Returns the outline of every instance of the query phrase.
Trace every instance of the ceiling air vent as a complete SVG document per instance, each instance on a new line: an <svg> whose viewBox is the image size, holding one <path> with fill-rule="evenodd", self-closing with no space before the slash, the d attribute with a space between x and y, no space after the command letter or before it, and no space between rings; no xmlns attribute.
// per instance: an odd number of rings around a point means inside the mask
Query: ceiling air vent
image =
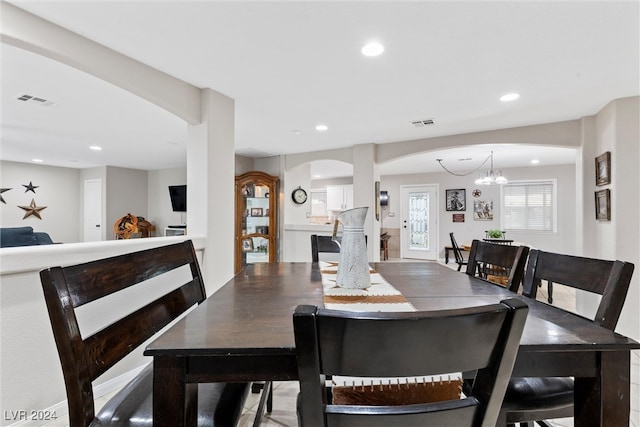
<svg viewBox="0 0 640 427"><path fill-rule="evenodd" d="M434 119L426 119L422 120L412 121L412 123L415 127L419 128L427 126L434 125L435 124Z"/></svg>
<svg viewBox="0 0 640 427"><path fill-rule="evenodd" d="M27 102L33 104L42 106L47 107L54 105L54 102L41 98L33 96L26 94L21 94L23 95L18 95L16 99L20 101Z"/></svg>

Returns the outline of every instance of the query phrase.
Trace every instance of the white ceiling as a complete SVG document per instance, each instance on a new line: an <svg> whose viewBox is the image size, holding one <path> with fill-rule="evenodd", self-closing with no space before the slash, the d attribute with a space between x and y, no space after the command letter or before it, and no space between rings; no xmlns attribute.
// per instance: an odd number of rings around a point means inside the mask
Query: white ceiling
<svg viewBox="0 0 640 427"><path fill-rule="evenodd" d="M589 1L433 2L323 1L313 2L225 1L9 1L17 6L197 86L209 87L236 99L236 151L261 156L322 150L366 143L384 143L575 119L596 113L612 99L640 95L640 18L638 1ZM45 58L2 43L2 141L0 159L27 162L36 157L51 165L85 168L104 164L151 170L185 165L186 124L172 115L112 85ZM434 158L443 158L448 167L457 162L462 170L473 168L495 148L496 167L524 166L535 156L544 164L573 162L573 150L549 151L490 146L413 157L381 166L382 174L429 172L440 168ZM385 53L373 59L359 53L364 43L375 38L385 45ZM24 93L52 101L55 105L44 107L14 100ZM507 104L498 100L502 94L518 91L522 98ZM411 121L434 118L434 126L415 128ZM321 134L313 128L321 122L330 128ZM87 149L93 144L103 146L101 153Z"/></svg>

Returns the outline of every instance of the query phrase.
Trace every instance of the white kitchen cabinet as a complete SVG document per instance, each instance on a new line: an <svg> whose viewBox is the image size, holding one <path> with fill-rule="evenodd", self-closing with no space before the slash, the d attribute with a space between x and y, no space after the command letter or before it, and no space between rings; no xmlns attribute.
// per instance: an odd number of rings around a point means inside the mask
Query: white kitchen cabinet
<svg viewBox="0 0 640 427"><path fill-rule="evenodd" d="M327 186L327 211L340 211L353 208L353 185L341 185L337 186Z"/></svg>

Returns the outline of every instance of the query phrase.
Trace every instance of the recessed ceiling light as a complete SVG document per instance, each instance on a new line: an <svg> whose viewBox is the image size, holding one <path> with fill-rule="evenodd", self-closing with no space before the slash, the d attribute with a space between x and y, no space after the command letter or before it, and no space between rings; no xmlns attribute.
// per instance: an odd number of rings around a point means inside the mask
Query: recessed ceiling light
<svg viewBox="0 0 640 427"><path fill-rule="evenodd" d="M324 131L328 130L328 126L323 124L320 124L315 127L315 129L318 131Z"/></svg>
<svg viewBox="0 0 640 427"><path fill-rule="evenodd" d="M37 163L41 163L44 161L41 159L34 158L33 160L32 158L32 161Z"/></svg>
<svg viewBox="0 0 640 427"><path fill-rule="evenodd" d="M363 46L363 47L361 51L363 55L372 57L373 56L377 56L383 53L384 49L383 45L377 42L371 42Z"/></svg>
<svg viewBox="0 0 640 427"><path fill-rule="evenodd" d="M534 159L529 163L534 164L539 164L540 161L536 159Z"/></svg>
<svg viewBox="0 0 640 427"><path fill-rule="evenodd" d="M500 100L505 102L510 101L512 101L517 99L521 96L517 93L508 93L510 94L506 94L501 97Z"/></svg>
<svg viewBox="0 0 640 427"><path fill-rule="evenodd" d="M98 146L90 146L89 148L92 150L97 151L101 151L102 149L102 147Z"/></svg>

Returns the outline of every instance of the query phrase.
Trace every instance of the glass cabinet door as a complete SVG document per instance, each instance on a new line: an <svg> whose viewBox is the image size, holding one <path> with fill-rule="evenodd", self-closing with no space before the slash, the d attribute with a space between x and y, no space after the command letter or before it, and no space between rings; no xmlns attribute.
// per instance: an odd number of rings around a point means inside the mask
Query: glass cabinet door
<svg viewBox="0 0 640 427"><path fill-rule="evenodd" d="M267 185L248 183L242 187L243 212L243 216L241 233L243 237L242 242L242 248L244 255L245 263L252 263L269 262L269 236L270 232L269 227L270 218L269 189Z"/></svg>

